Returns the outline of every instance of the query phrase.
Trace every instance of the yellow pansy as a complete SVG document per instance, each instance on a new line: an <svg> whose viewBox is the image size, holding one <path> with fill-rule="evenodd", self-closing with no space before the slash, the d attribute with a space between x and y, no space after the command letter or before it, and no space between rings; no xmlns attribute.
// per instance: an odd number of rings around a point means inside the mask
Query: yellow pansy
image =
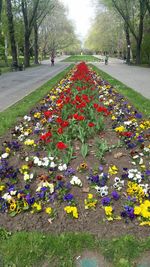
<svg viewBox="0 0 150 267"><path fill-rule="evenodd" d="M124 132L125 131L125 127L123 126L118 126L120 127L116 127L115 130L117 132Z"/></svg>
<svg viewBox="0 0 150 267"><path fill-rule="evenodd" d="M135 206L134 209L134 214L136 215L140 215L141 211L141 207L139 206Z"/></svg>
<svg viewBox="0 0 150 267"><path fill-rule="evenodd" d="M111 119L114 120L117 118L113 115Z"/></svg>
<svg viewBox="0 0 150 267"><path fill-rule="evenodd" d="M108 171L110 175L113 175L118 173L118 168L114 165L109 167L109 171Z"/></svg>
<svg viewBox="0 0 150 267"><path fill-rule="evenodd" d="M34 118L40 118L41 116L41 114L42 113L38 112L34 114Z"/></svg>
<svg viewBox="0 0 150 267"><path fill-rule="evenodd" d="M5 189L5 185L1 185L0 187L0 191L3 191Z"/></svg>
<svg viewBox="0 0 150 267"><path fill-rule="evenodd" d="M144 221L140 223L140 226L145 226L146 225L150 226L150 221Z"/></svg>
<svg viewBox="0 0 150 267"><path fill-rule="evenodd" d="M36 203L36 201L32 206L33 209L36 209L34 210L38 212L42 210L42 207L40 203Z"/></svg>
<svg viewBox="0 0 150 267"><path fill-rule="evenodd" d="M10 152L10 148L8 147L7 146L5 150L6 152L7 153L9 154Z"/></svg>
<svg viewBox="0 0 150 267"><path fill-rule="evenodd" d="M10 204L10 208L9 206L11 212L14 211L15 211L16 207L16 203L14 202Z"/></svg>
<svg viewBox="0 0 150 267"><path fill-rule="evenodd" d="M72 206L67 206L63 209L65 210L67 214L72 214L73 218L76 218L77 220L78 216L78 211L76 207Z"/></svg>
<svg viewBox="0 0 150 267"><path fill-rule="evenodd" d="M45 210L45 211L47 214L51 214L52 212L52 208L51 207L47 207Z"/></svg>
<svg viewBox="0 0 150 267"><path fill-rule="evenodd" d="M32 139L28 139L23 143L26 145L30 146L35 145L34 140Z"/></svg>
<svg viewBox="0 0 150 267"><path fill-rule="evenodd" d="M93 194L88 194L88 199L92 199L93 198Z"/></svg>
<svg viewBox="0 0 150 267"><path fill-rule="evenodd" d="M110 206L106 206L105 208L104 206L105 214L108 216L112 216L113 208Z"/></svg>

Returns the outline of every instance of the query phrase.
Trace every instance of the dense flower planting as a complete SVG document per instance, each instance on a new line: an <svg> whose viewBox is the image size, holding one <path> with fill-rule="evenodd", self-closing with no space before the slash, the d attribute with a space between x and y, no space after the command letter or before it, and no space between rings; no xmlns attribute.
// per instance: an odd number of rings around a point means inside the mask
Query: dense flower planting
<svg viewBox="0 0 150 267"><path fill-rule="evenodd" d="M150 121L144 118L128 101L106 82L101 80L96 73L89 69L85 63L80 63L40 102L38 106L27 115L12 129L10 138L1 144L0 163L0 212L14 216L23 212L29 212L34 213L45 212L51 220L56 219L58 212L56 207L61 206L65 216L70 216L71 218L78 219L81 212L101 210L104 216L99 219L104 221L123 220L126 222L135 220L141 225L146 225L150 226L150 167L149 162L150 150L149 137ZM118 143L109 144L109 140L105 140L106 133L110 131L110 127L113 134L119 139ZM121 166L119 162L122 157L126 157L120 149L124 148L129 158L125 166ZM115 151L114 158L115 163L107 164L106 156L112 155L112 151ZM78 161L78 165L73 163Z"/></svg>

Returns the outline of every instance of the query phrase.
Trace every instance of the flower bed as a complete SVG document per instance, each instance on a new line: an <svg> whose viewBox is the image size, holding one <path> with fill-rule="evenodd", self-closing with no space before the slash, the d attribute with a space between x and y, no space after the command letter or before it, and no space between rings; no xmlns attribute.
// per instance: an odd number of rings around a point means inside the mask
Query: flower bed
<svg viewBox="0 0 150 267"><path fill-rule="evenodd" d="M150 168L149 164L150 146L148 142L149 138L150 121L147 120L113 88L107 82L102 80L84 63L79 63L58 85L27 115L11 131L11 135L1 143L0 172L0 218L2 225L12 229L32 229L36 228L61 230L88 230L92 232L93 226L97 232L111 221L115 230L116 224L121 233L123 225L128 229L128 224L136 231L135 227L150 225Z"/></svg>

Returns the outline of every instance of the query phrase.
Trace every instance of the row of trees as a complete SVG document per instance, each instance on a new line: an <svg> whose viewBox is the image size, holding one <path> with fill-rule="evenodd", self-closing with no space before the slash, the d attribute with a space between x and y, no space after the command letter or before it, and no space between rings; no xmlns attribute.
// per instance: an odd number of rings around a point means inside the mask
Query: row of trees
<svg viewBox="0 0 150 267"><path fill-rule="evenodd" d="M130 63L131 51L132 51L135 58L137 64L141 64L141 59L145 59L150 65L150 0L96 0L97 8L97 13L94 21L86 41L86 47L93 48L97 49L99 43L99 49L102 50L112 52L111 50L116 51L122 51L127 57L127 62Z"/></svg>
<svg viewBox="0 0 150 267"><path fill-rule="evenodd" d="M12 64L18 65L18 58L21 53L24 57L24 63L27 68L30 64L30 59L31 55L34 55L34 63L38 65L39 59L39 53L44 56L48 55L55 54L57 50L60 50L70 46L80 47L80 42L75 34L75 30L73 25L71 21L67 18L67 12L63 4L58 1L60 0L0 0L0 53L4 58L7 63L7 55L10 54L12 55Z"/></svg>

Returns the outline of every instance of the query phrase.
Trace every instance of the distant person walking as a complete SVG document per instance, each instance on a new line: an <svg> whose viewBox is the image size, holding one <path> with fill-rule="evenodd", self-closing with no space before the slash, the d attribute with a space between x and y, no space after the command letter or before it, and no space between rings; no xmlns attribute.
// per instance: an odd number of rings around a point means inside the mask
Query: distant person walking
<svg viewBox="0 0 150 267"><path fill-rule="evenodd" d="M108 55L106 53L105 58L105 65L108 65Z"/></svg>
<svg viewBox="0 0 150 267"><path fill-rule="evenodd" d="M51 58L51 66L54 66L54 55L52 55Z"/></svg>
<svg viewBox="0 0 150 267"><path fill-rule="evenodd" d="M108 65L108 58L109 58L107 53L105 56L105 65Z"/></svg>

